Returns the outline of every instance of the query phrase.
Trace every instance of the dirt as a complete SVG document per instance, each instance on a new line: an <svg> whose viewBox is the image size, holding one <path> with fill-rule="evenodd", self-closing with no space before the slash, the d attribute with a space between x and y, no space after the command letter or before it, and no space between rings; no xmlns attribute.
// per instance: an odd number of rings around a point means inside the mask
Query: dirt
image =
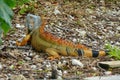
<svg viewBox="0 0 120 80"><path fill-rule="evenodd" d="M98 1L85 0L83 1L76 0L72 1L68 0L56 0L58 1L51 0L45 1L47 0L39 0L36 2L32 2L29 4L24 4L29 6L32 5L34 10L28 11L27 10L24 14L20 14L18 8L14 9L15 14L12 23L13 23L13 27L9 32L4 38L3 40L3 44L0 46L1 50L0 59L0 79L3 80L9 80L7 79L15 80L14 76L17 75L22 75L22 78L30 80L49 79L56 79L60 78L65 79L70 79L81 80L87 77L94 76L100 76L113 75L120 74L119 69L120 71L120 68L111 69L107 70L100 68L101 67L97 65L98 62L103 61L114 61L115 59L108 56L94 58L80 57L72 57L68 56L66 57L62 56L60 60L57 59L52 61L47 59L48 55L44 52L37 52L37 51L33 49L31 45L27 45L20 47L16 46L16 40L22 41L23 36L24 38L27 32L27 27L24 27L16 28L16 24L20 24L20 26L25 24L26 15L29 13L36 15L45 15L48 20L47 26L46 26L45 30L53 34L54 35L63 39L72 41L75 43L80 43L85 45L93 49L98 50L105 50L105 44L107 44L107 42L111 43L111 44L119 47L120 45L120 14L120 1L109 2L111 1L105 2L104 0ZM72 59L75 59L82 63L84 66L82 67L78 65L73 65L72 63ZM21 79L19 78L19 80L23 80Z"/></svg>

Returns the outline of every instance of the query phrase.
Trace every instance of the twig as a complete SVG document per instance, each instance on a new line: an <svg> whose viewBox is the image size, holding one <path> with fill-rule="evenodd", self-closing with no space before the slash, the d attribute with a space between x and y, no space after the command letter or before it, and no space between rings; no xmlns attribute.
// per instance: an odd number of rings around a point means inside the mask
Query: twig
<svg viewBox="0 0 120 80"><path fill-rule="evenodd" d="M64 31L68 31L73 32L75 31L68 29L61 27L60 27L56 25L56 27Z"/></svg>
<svg viewBox="0 0 120 80"><path fill-rule="evenodd" d="M31 47L27 47L23 46L25 47L21 46L23 47L19 46L6 46L3 48L7 48L16 49L22 49L29 50L30 48Z"/></svg>
<svg viewBox="0 0 120 80"><path fill-rule="evenodd" d="M89 34L87 34L88 37L94 41L96 40Z"/></svg>
<svg viewBox="0 0 120 80"><path fill-rule="evenodd" d="M0 57L11 58L13 58L17 60L17 58L13 56L8 53L0 53Z"/></svg>

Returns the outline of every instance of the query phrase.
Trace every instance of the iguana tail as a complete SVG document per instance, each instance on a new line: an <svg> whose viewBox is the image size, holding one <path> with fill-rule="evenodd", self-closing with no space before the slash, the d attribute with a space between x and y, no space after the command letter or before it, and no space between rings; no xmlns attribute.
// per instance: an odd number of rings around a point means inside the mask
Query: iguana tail
<svg viewBox="0 0 120 80"><path fill-rule="evenodd" d="M58 50L58 53L62 54L60 55L74 56L80 56L93 57L97 57L104 56L108 54L108 51L100 50L98 51L90 49L92 50L88 49L90 50L85 49L87 50L84 49L74 48L66 46L60 47L62 46L58 46L57 45L56 50Z"/></svg>
<svg viewBox="0 0 120 80"><path fill-rule="evenodd" d="M86 50L78 49L76 50L79 56L94 57L99 57L107 55L107 51L101 51L103 50L98 51L94 50Z"/></svg>
<svg viewBox="0 0 120 80"><path fill-rule="evenodd" d="M76 48L73 48L65 46L58 46L51 44L50 43L51 47L47 48L46 51L50 57L52 59L57 58L60 56L58 55L67 56L72 56L76 57L77 56L87 57L91 58L89 57L95 57L93 58L98 57L99 57L107 55L107 52L102 50L98 51L94 50L90 50L89 48L89 50L85 50Z"/></svg>

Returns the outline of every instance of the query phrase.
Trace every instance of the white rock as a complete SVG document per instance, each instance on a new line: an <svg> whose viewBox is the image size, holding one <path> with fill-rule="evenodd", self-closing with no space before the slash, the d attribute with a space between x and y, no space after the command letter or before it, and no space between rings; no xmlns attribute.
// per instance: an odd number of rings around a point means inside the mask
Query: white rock
<svg viewBox="0 0 120 80"><path fill-rule="evenodd" d="M95 72L97 69L96 67L92 67L92 68Z"/></svg>
<svg viewBox="0 0 120 80"><path fill-rule="evenodd" d="M24 28L26 26L22 25L21 24L21 28Z"/></svg>
<svg viewBox="0 0 120 80"><path fill-rule="evenodd" d="M3 68L2 64L0 62L0 70L4 69Z"/></svg>
<svg viewBox="0 0 120 80"><path fill-rule="evenodd" d="M27 36L25 35L27 34L24 34L20 36L24 37Z"/></svg>
<svg viewBox="0 0 120 80"><path fill-rule="evenodd" d="M69 15L70 20L72 21L74 18L73 16Z"/></svg>
<svg viewBox="0 0 120 80"><path fill-rule="evenodd" d="M120 30L120 26L119 26L115 29Z"/></svg>
<svg viewBox="0 0 120 80"><path fill-rule="evenodd" d="M16 24L16 28L20 28L21 27L20 24Z"/></svg>
<svg viewBox="0 0 120 80"><path fill-rule="evenodd" d="M35 54L31 53L30 52L29 56L33 56Z"/></svg>
<svg viewBox="0 0 120 80"><path fill-rule="evenodd" d="M67 74L68 72L67 71L63 71L63 74Z"/></svg>
<svg viewBox="0 0 120 80"><path fill-rule="evenodd" d="M29 60L28 61L32 59L29 57L25 57L25 60Z"/></svg>
<svg viewBox="0 0 120 80"><path fill-rule="evenodd" d="M35 57L35 59L39 58L39 55L35 55L34 59Z"/></svg>
<svg viewBox="0 0 120 80"><path fill-rule="evenodd" d="M73 41L74 43L77 42L77 39L73 38Z"/></svg>
<svg viewBox="0 0 120 80"><path fill-rule="evenodd" d="M16 28L21 29L25 27L24 25L16 24Z"/></svg>
<svg viewBox="0 0 120 80"><path fill-rule="evenodd" d="M77 40L80 41L82 43L86 42L83 40Z"/></svg>
<svg viewBox="0 0 120 80"><path fill-rule="evenodd" d="M62 76L62 71L61 70L57 70L58 75L61 76Z"/></svg>
<svg viewBox="0 0 120 80"><path fill-rule="evenodd" d="M39 71L40 71L44 70L40 68Z"/></svg>
<svg viewBox="0 0 120 80"><path fill-rule="evenodd" d="M57 67L62 67L63 64L59 61L57 65L59 66Z"/></svg>
<svg viewBox="0 0 120 80"><path fill-rule="evenodd" d="M59 60L58 65L62 65L62 64Z"/></svg>
<svg viewBox="0 0 120 80"><path fill-rule="evenodd" d="M79 32L79 36L80 34L83 38L86 34L86 31L82 30L80 30Z"/></svg>
<svg viewBox="0 0 120 80"><path fill-rule="evenodd" d="M36 69L38 67L35 65L31 65L32 70L33 69Z"/></svg>
<svg viewBox="0 0 120 80"><path fill-rule="evenodd" d="M103 39L103 36L99 36L98 34L98 37L99 39Z"/></svg>
<svg viewBox="0 0 120 80"><path fill-rule="evenodd" d="M111 71L107 71L103 73L105 73L105 75L111 75L113 73Z"/></svg>
<svg viewBox="0 0 120 80"><path fill-rule="evenodd" d="M120 43L118 42L114 43L117 45L120 45Z"/></svg>
<svg viewBox="0 0 120 80"><path fill-rule="evenodd" d="M58 76L56 80L63 80L61 76Z"/></svg>
<svg viewBox="0 0 120 80"><path fill-rule="evenodd" d="M82 69L84 66L80 61L76 59L72 59L71 62L72 60L72 65L80 66Z"/></svg>
<svg viewBox="0 0 120 80"><path fill-rule="evenodd" d="M56 14L54 15L61 14L61 13L56 7L55 9L53 13Z"/></svg>
<svg viewBox="0 0 120 80"><path fill-rule="evenodd" d="M46 65L47 68L51 68L52 66L50 62L47 62Z"/></svg>
<svg viewBox="0 0 120 80"><path fill-rule="evenodd" d="M58 26L62 26L62 23L61 22L57 23L60 25Z"/></svg>
<svg viewBox="0 0 120 80"><path fill-rule="evenodd" d="M63 64L66 64L68 62L65 60L63 60Z"/></svg>

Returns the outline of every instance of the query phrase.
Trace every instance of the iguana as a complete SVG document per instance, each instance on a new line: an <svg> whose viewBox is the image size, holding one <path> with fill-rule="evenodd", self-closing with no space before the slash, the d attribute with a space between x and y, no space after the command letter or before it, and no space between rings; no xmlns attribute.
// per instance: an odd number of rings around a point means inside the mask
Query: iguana
<svg viewBox="0 0 120 80"><path fill-rule="evenodd" d="M44 21L44 19L41 20L43 20L41 26L37 28L33 28L26 36L22 41L23 42L17 42L15 43L19 46L22 46L26 44L27 44L28 40L31 43L32 47L36 49L38 51L42 50L46 52L49 56L48 58L51 59L60 58L60 55L65 56L81 56L94 57L103 56L107 54L106 51L100 50L102 51L96 51L89 48L83 45L79 44L75 44L72 42L58 38L54 36L50 33L44 30L44 28L46 24L47 21Z"/></svg>

